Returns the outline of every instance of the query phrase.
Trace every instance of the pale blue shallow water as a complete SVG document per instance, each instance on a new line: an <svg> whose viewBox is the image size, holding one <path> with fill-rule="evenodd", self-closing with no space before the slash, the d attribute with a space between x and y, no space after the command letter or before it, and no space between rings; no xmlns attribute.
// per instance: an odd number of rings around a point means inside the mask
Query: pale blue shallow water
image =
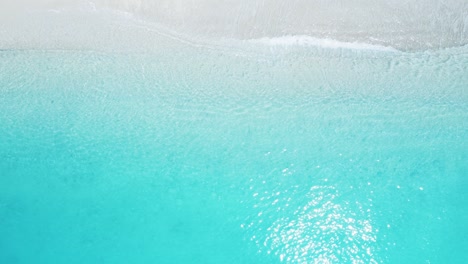
<svg viewBox="0 0 468 264"><path fill-rule="evenodd" d="M467 199L468 153L468 56L465 48L429 53L404 53L302 48L292 51L235 52L192 47L177 47L147 54L58 51L0 51L0 263L375 263L467 263L468 211Z"/></svg>

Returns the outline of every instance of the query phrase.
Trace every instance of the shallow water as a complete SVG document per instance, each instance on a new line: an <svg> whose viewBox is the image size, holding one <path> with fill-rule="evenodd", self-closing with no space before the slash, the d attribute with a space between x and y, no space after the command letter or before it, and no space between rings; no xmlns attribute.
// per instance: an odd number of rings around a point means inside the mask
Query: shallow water
<svg viewBox="0 0 468 264"><path fill-rule="evenodd" d="M466 263L468 209L467 204L468 81L466 48L433 52L409 53L385 51L314 48L267 48L255 45L241 50L221 50L173 44L152 53L104 53L77 51L0 51L0 263L355 263Z"/></svg>

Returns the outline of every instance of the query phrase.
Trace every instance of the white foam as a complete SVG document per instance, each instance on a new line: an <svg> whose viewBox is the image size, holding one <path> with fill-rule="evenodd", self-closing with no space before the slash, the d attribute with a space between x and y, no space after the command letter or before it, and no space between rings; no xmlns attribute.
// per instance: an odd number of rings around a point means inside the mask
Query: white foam
<svg viewBox="0 0 468 264"><path fill-rule="evenodd" d="M324 38L325 39L317 38L305 35L290 35L279 37L269 38L263 37L265 38L252 39L248 40L248 42L265 45L276 46L314 46L337 49L369 50L382 51L393 52L397 52L398 50L392 47L390 47L372 44L357 42L344 42L336 40Z"/></svg>

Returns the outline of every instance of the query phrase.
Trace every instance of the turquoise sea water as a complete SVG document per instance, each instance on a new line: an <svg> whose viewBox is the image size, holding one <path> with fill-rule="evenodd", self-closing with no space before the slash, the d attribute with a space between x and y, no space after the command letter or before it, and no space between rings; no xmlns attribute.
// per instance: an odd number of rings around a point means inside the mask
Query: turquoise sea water
<svg viewBox="0 0 468 264"><path fill-rule="evenodd" d="M307 47L270 50L254 47L250 50L223 50L180 45L148 53L114 53L75 51L0 51L0 263L368 263L467 263L468 183L468 54L466 48L441 51L414 53L332 49Z"/></svg>

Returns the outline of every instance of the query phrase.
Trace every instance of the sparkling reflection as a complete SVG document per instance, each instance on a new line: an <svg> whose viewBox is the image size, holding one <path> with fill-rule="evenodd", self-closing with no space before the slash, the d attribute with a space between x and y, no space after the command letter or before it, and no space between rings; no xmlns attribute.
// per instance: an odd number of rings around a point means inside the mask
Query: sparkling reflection
<svg viewBox="0 0 468 264"><path fill-rule="evenodd" d="M340 194L336 188L328 186L314 186L303 196L299 199L300 193L293 190L289 192L277 192L270 194L266 191L261 198L259 192L253 195L259 202L253 206L259 210L258 214L247 223L240 226L249 230L251 235L250 239L257 244L260 252L277 256L280 261L288 263L377 263L381 262L374 255L376 250L375 245L378 230L373 227L369 214L369 210L364 210L358 202L352 204L340 198ZM302 201L295 204L294 199ZM292 210L287 209L294 204Z"/></svg>

